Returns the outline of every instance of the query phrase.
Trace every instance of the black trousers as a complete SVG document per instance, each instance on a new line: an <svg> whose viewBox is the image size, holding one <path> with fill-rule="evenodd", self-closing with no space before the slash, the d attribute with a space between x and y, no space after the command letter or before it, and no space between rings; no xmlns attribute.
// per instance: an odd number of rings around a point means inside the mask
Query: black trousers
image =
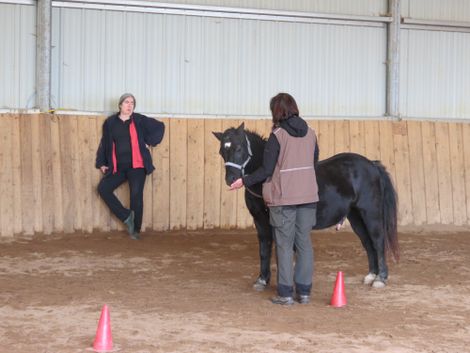
<svg viewBox="0 0 470 353"><path fill-rule="evenodd" d="M140 232L143 214L143 191L146 177L145 168L140 168L134 169L130 168L125 170L119 170L114 174L111 173L102 178L98 186L98 192L113 214L122 221L125 221L129 216L132 209L135 214L134 224L136 232ZM113 191L126 181L128 181L130 192L130 210L125 208L115 195Z"/></svg>

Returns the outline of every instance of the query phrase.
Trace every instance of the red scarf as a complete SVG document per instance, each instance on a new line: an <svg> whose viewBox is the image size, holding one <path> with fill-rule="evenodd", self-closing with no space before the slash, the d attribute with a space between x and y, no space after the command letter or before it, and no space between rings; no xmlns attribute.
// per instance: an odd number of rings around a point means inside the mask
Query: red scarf
<svg viewBox="0 0 470 353"><path fill-rule="evenodd" d="M143 159L140 150L137 132L135 126L134 121L132 118L129 128L131 144L132 156L132 168L143 168L144 166ZM113 174L117 173L117 166L116 147L114 141L113 143L112 159L113 163Z"/></svg>

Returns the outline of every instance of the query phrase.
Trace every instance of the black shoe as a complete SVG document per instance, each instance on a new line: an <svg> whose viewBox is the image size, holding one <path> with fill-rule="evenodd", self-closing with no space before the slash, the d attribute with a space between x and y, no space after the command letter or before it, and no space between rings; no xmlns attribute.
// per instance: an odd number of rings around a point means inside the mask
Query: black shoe
<svg viewBox="0 0 470 353"><path fill-rule="evenodd" d="M273 304L286 305L293 305L294 303L294 301L292 297L285 297L277 296L270 299Z"/></svg>
<svg viewBox="0 0 470 353"><path fill-rule="evenodd" d="M135 232L134 217L134 210L133 212L131 209L130 214L126 220L125 219L124 224L126 224L128 232L128 234L132 237Z"/></svg>
<svg viewBox="0 0 470 353"><path fill-rule="evenodd" d="M310 303L310 295L297 295L296 297L296 301L301 304L306 304Z"/></svg>

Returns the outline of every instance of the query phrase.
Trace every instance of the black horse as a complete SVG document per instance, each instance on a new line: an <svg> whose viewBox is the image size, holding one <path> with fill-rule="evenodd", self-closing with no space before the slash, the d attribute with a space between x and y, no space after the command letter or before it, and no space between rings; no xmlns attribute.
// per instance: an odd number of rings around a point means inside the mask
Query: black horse
<svg viewBox="0 0 470 353"><path fill-rule="evenodd" d="M386 252L390 251L398 262L399 254L397 231L397 196L389 175L384 166L378 161L371 161L361 155L352 153L341 153L316 163L316 172L319 191L319 201L317 205L317 222L313 229L322 229L340 224L347 218L353 230L359 237L368 255L369 272L364 278L364 283L380 289L385 286L388 276L388 269L386 261ZM228 186L243 175L255 171L262 163L264 147L266 140L255 133L244 129L243 123L237 128L230 128L223 132L212 132L220 142L220 154L224 160L226 168L225 180ZM269 219L269 211L262 198L262 183L245 189L245 201L248 209L253 218L258 233L260 264L260 274L253 286L258 290L263 290L270 281L270 265L273 237Z"/></svg>

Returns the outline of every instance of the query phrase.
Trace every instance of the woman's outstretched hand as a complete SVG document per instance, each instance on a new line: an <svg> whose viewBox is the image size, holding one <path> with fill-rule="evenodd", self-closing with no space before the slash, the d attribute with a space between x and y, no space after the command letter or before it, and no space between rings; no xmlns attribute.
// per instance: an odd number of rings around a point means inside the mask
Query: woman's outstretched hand
<svg viewBox="0 0 470 353"><path fill-rule="evenodd" d="M243 186L244 186L242 178L240 178L236 180L230 185L230 189L228 190L235 190L241 188Z"/></svg>

